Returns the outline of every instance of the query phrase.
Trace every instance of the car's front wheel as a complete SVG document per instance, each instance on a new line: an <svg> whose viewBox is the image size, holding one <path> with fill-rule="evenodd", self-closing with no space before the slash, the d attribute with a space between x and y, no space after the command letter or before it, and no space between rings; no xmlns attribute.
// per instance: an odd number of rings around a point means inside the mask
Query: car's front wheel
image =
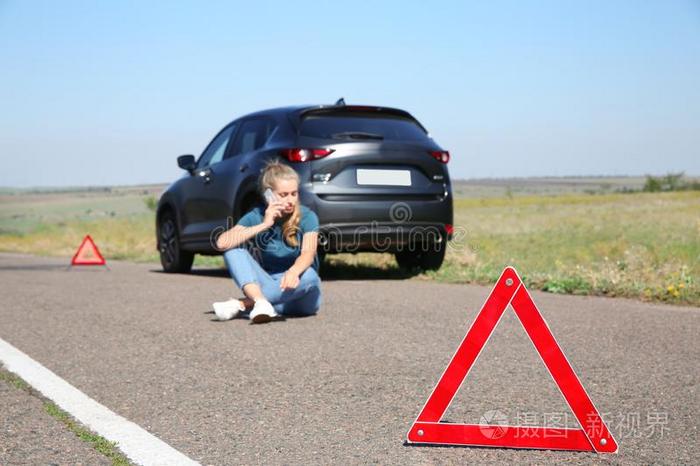
<svg viewBox="0 0 700 466"><path fill-rule="evenodd" d="M159 250L161 263L164 271L170 273L185 273L190 272L194 258L194 253L183 250L180 243L176 220L174 214L168 210L161 217L159 223Z"/></svg>
<svg viewBox="0 0 700 466"><path fill-rule="evenodd" d="M413 247L407 247L402 250L395 253L395 257L399 266L404 269L411 270L418 268L424 270L438 270L441 266L444 260L446 249L446 241L444 240L437 243L433 242L427 246L418 244Z"/></svg>

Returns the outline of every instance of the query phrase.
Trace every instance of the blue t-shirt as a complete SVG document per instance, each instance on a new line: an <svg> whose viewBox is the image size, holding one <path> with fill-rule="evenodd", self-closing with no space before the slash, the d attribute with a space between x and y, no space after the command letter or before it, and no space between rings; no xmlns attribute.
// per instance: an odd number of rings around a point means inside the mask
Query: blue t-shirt
<svg viewBox="0 0 700 466"><path fill-rule="evenodd" d="M299 246L295 248L288 245L284 240L281 222L277 221L271 228L259 233L251 239L253 248L259 251L261 266L270 273L276 273L285 271L291 267L301 253L302 238L305 233L319 231L319 221L316 213L302 204L301 207L300 230L296 232ZM248 227L257 225L263 222L266 206L261 204L253 208L239 219L237 225ZM319 261L316 253L312 266L317 272L319 267Z"/></svg>

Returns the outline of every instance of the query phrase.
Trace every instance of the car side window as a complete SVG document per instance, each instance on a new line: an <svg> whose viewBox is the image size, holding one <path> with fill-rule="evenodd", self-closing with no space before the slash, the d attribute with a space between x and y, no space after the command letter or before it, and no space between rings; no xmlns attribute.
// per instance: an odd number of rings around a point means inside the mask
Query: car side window
<svg viewBox="0 0 700 466"><path fill-rule="evenodd" d="M219 134L210 144L200 158L197 165L197 168L201 168L212 165L222 160L226 151L231 136L234 132L237 125L231 125Z"/></svg>
<svg viewBox="0 0 700 466"><path fill-rule="evenodd" d="M276 125L273 120L266 118L257 118L243 122L240 130L226 158L256 150L263 146L267 141L274 130Z"/></svg>

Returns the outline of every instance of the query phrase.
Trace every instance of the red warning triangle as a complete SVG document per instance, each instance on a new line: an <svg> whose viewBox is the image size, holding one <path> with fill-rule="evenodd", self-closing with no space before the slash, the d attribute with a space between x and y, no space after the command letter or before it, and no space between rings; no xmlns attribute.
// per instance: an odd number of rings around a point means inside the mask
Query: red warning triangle
<svg viewBox="0 0 700 466"><path fill-rule="evenodd" d="M71 265L105 265L106 262L92 239L90 235L86 235L74 256L72 257Z"/></svg>
<svg viewBox="0 0 700 466"><path fill-rule="evenodd" d="M612 453L617 451L617 444L570 365L517 273L512 267L507 267L502 274L408 433L407 443L545 449L588 451ZM511 305L578 422L581 429L521 426L441 423L441 419L478 356L509 304Z"/></svg>

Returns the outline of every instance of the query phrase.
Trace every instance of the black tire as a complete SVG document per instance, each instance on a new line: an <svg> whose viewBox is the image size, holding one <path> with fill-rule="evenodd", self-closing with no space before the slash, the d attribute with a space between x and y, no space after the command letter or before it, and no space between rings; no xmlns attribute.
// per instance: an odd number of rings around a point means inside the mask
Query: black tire
<svg viewBox="0 0 700 466"><path fill-rule="evenodd" d="M419 244L411 248L407 247L401 251L395 252L395 257L399 266L403 269L411 271L415 269L428 270L438 270L441 266L444 260L446 249L446 242L443 238L443 241L436 243L432 243L426 248Z"/></svg>
<svg viewBox="0 0 700 466"><path fill-rule="evenodd" d="M159 233L158 243L161 263L164 271L168 273L188 273L191 269L194 258L194 253L188 251L184 251L181 247L175 215L172 212L168 211L161 215L158 231Z"/></svg>
<svg viewBox="0 0 700 466"><path fill-rule="evenodd" d="M319 271L318 269L319 276L322 271L327 253L321 249L317 249L317 253L319 264Z"/></svg>

